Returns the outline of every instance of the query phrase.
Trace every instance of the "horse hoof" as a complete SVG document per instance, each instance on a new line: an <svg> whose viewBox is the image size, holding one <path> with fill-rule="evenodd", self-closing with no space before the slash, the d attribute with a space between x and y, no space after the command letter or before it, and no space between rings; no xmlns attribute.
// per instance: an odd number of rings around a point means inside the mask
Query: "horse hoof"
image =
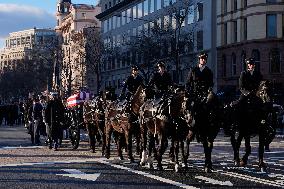
<svg viewBox="0 0 284 189"><path fill-rule="evenodd" d="M206 166L205 165L204 172L207 173L212 173L213 169L212 167Z"/></svg>
<svg viewBox="0 0 284 189"><path fill-rule="evenodd" d="M162 165L158 165L160 166L157 166L157 170L159 171L163 171L163 169Z"/></svg>
<svg viewBox="0 0 284 189"><path fill-rule="evenodd" d="M180 170L180 168L178 164L175 164L175 171L177 174Z"/></svg>
<svg viewBox="0 0 284 189"><path fill-rule="evenodd" d="M188 164L186 163L182 163L182 168L188 168Z"/></svg>
<svg viewBox="0 0 284 189"><path fill-rule="evenodd" d="M119 156L119 160L121 160L121 161L125 159L121 156Z"/></svg>
<svg viewBox="0 0 284 189"><path fill-rule="evenodd" d="M139 165L140 163L140 166L145 166L145 162L140 161Z"/></svg>
<svg viewBox="0 0 284 189"><path fill-rule="evenodd" d="M240 166L240 161L238 160L234 160L234 165L238 167Z"/></svg>
<svg viewBox="0 0 284 189"><path fill-rule="evenodd" d="M109 154L105 154L105 156L108 160L110 157L110 155Z"/></svg>
<svg viewBox="0 0 284 189"><path fill-rule="evenodd" d="M243 167L247 165L247 161L246 161L242 159L239 164L242 168Z"/></svg>
<svg viewBox="0 0 284 189"><path fill-rule="evenodd" d="M150 169L153 169L154 168L153 165L154 164L148 163L147 167Z"/></svg>
<svg viewBox="0 0 284 189"><path fill-rule="evenodd" d="M134 163L134 158L133 157L129 157L128 160L129 161L131 162L129 163Z"/></svg>

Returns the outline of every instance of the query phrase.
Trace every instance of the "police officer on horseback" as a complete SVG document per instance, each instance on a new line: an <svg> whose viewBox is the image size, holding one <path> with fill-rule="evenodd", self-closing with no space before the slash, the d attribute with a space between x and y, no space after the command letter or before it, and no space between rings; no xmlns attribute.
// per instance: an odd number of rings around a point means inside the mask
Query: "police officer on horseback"
<svg viewBox="0 0 284 189"><path fill-rule="evenodd" d="M261 81L263 77L261 73L255 69L255 61L253 58L249 58L245 60L245 61L247 65L247 70L243 71L240 76L239 81L239 86L241 93L239 101L241 101L238 103L241 103L246 100L249 96L255 96Z"/></svg>
<svg viewBox="0 0 284 189"><path fill-rule="evenodd" d="M157 71L157 72L153 74L149 82L148 87L148 88L155 87L156 91L155 95L156 99L161 99L159 103L159 108L158 106L157 114L161 113L161 109L169 96L169 90L173 85L172 77L171 77L170 73L166 71L166 67L164 63L163 62L159 62L157 65L158 70Z"/></svg>
<svg viewBox="0 0 284 189"><path fill-rule="evenodd" d="M127 88L128 92L126 95L126 100L127 98L128 102L135 93L140 85L143 85L143 78L138 74L139 70L137 66L135 65L134 64L131 68L131 75L127 77L126 81L124 83L120 97L121 100L125 95L126 90Z"/></svg>
<svg viewBox="0 0 284 189"><path fill-rule="evenodd" d="M207 64L208 54L204 52L202 52L198 57L199 62L198 63L195 67L191 69L188 75L187 83L186 84L186 88L192 101L202 101L206 100L208 93L213 90L212 89L214 84L213 81L213 73L210 68L205 64Z"/></svg>
<svg viewBox="0 0 284 189"><path fill-rule="evenodd" d="M167 93L169 89L173 84L172 79L170 73L169 74L166 70L166 67L164 63L162 62L161 62L157 64L158 71L152 75L152 76L149 82L148 87L150 87L154 86L156 89L156 97L162 97Z"/></svg>

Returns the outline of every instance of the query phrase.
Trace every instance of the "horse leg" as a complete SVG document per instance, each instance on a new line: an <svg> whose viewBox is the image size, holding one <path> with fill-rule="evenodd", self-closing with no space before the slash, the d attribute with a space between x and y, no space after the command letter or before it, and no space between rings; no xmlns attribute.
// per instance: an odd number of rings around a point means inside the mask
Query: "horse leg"
<svg viewBox="0 0 284 189"><path fill-rule="evenodd" d="M179 155L178 157L179 153L180 142L181 141L177 140L175 142L175 172L179 172L180 171L179 160ZM182 144L181 146L183 146Z"/></svg>
<svg viewBox="0 0 284 189"><path fill-rule="evenodd" d="M175 162L175 142L173 138L173 136L171 140L171 145L169 154L169 158L170 158L172 162Z"/></svg>
<svg viewBox="0 0 284 189"><path fill-rule="evenodd" d="M122 160L124 159L122 153L122 147L126 146L125 145L125 136L124 138L123 134L117 132L117 137L116 141L117 147L117 155L121 161Z"/></svg>
<svg viewBox="0 0 284 189"><path fill-rule="evenodd" d="M203 144L205 156L205 164L204 171L207 173L211 173L213 169L212 166L211 155L213 147L213 142L208 140L206 137L203 141Z"/></svg>
<svg viewBox="0 0 284 189"><path fill-rule="evenodd" d="M153 167L152 151L153 153L154 151L154 158L156 155L155 156L156 152L155 143L155 139L154 135L149 132L146 134L148 135L147 140L147 147L148 155L147 160L148 164L148 168L152 169Z"/></svg>
<svg viewBox="0 0 284 189"><path fill-rule="evenodd" d="M264 161L264 153L265 141L265 137L263 133L262 132L259 136L259 161L258 165L261 171L262 172L266 172L266 169L267 167Z"/></svg>
<svg viewBox="0 0 284 189"><path fill-rule="evenodd" d="M159 148L157 152L158 152L157 155L157 169L159 170L163 170L162 163L162 156L165 151L165 143L164 134L161 134L159 137Z"/></svg>
<svg viewBox="0 0 284 189"><path fill-rule="evenodd" d="M249 135L244 137L245 141L245 153L243 157L242 158L241 163L240 161L240 166L246 166L247 164L248 158L251 152L250 140L250 136Z"/></svg>
<svg viewBox="0 0 284 189"><path fill-rule="evenodd" d="M135 161L134 160L132 153L132 133L129 129L128 131L125 131L125 137L127 148L128 159L131 163Z"/></svg>
<svg viewBox="0 0 284 189"><path fill-rule="evenodd" d="M147 134L145 126L141 126L141 142L142 152L140 157L141 161L140 159L140 165L143 165L141 166L145 165L147 156L146 152L147 144Z"/></svg>
<svg viewBox="0 0 284 189"><path fill-rule="evenodd" d="M89 137L90 152L91 151L93 153L95 153L95 146L96 140L95 136L96 136L95 126L92 124L91 123L87 123L86 125Z"/></svg>
<svg viewBox="0 0 284 189"><path fill-rule="evenodd" d="M106 152L106 135L105 128L105 124L106 123L103 122L99 123L99 129L101 134L102 140L102 156L104 156Z"/></svg>
<svg viewBox="0 0 284 189"><path fill-rule="evenodd" d="M187 168L188 166L188 161L187 163L189 155L189 149L190 141L191 140L187 139L186 140L181 142L182 156L182 163L183 161L182 166L183 167Z"/></svg>
<svg viewBox="0 0 284 189"><path fill-rule="evenodd" d="M114 129L110 128L110 127L107 123L106 125L105 131L106 135L106 147L105 152L105 156L108 160L110 157L110 145L112 130Z"/></svg>
<svg viewBox="0 0 284 189"><path fill-rule="evenodd" d="M235 140L235 135L233 134L231 134L230 139L231 143L234 153L234 164L235 166L239 166L240 162L239 154L240 142L238 143L236 139Z"/></svg>

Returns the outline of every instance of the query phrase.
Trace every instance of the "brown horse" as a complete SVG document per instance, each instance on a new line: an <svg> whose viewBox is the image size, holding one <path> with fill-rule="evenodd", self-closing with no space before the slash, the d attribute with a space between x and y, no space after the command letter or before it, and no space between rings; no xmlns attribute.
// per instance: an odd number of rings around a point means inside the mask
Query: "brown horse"
<svg viewBox="0 0 284 189"><path fill-rule="evenodd" d="M140 109L140 122L142 142L142 146L143 150L141 159L140 164L143 165L148 162L149 169L153 167L152 162L152 154L153 150L157 152L156 157L158 164L157 166L158 170L162 170L162 156L167 148L168 142L168 136L174 138L174 141L177 142L177 137L176 129L180 126L178 121L181 115L181 109L183 100L185 95L184 91L171 91L166 98L161 101L161 99L156 100L150 99L145 102ZM155 142L157 138L159 148L155 148Z"/></svg>
<svg viewBox="0 0 284 189"><path fill-rule="evenodd" d="M93 153L95 152L95 145L97 140L101 140L102 146L102 155L104 155L106 142L105 141L105 116L104 111L105 103L103 97L97 96L96 98L91 101L85 101L83 108L83 117L88 131L90 148Z"/></svg>
<svg viewBox="0 0 284 189"><path fill-rule="evenodd" d="M135 134L138 136L140 131L139 128L138 120L137 116L139 113L140 106L144 103L144 99L140 95L143 89L143 86L139 86L136 92L132 98L129 102L125 100L123 101L113 101L108 103L105 113L106 123L105 121L106 133L106 157L109 158L110 156L110 143L111 135L114 131L118 134L119 138L117 142L118 148L118 156L123 160L122 152L121 147L122 149L122 137L125 137L125 140L127 148L127 155L129 160L133 163L134 159L132 153L132 135ZM140 138L136 137L137 146L139 147L140 143Z"/></svg>

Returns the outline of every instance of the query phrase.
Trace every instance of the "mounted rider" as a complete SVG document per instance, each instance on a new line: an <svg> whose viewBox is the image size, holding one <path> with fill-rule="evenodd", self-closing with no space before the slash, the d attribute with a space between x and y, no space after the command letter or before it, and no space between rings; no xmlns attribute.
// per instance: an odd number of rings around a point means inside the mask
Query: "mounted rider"
<svg viewBox="0 0 284 189"><path fill-rule="evenodd" d="M191 108L193 108L194 103L198 103L205 102L207 99L209 93L212 92L213 86L214 85L213 78L213 73L210 68L205 64L207 64L208 54L204 52L202 52L198 57L198 63L195 67L190 70L186 84L186 88L189 95Z"/></svg>
<svg viewBox="0 0 284 189"><path fill-rule="evenodd" d="M160 99L158 109L156 114L157 114L161 113L161 109L165 103L169 96L169 90L173 85L172 77L171 77L170 73L166 71L166 67L164 63L163 62L159 62L157 65L158 71L151 76L148 86L148 88L155 87L155 97L156 99Z"/></svg>
<svg viewBox="0 0 284 189"><path fill-rule="evenodd" d="M143 85L143 79L139 74L139 70L137 66L135 65L134 64L131 68L131 74L132 75L128 76L123 85L122 91L120 97L121 100L125 95L128 101L132 99L131 98L135 93L140 85ZM125 94L127 88L127 92L128 91L126 95Z"/></svg>
<svg viewBox="0 0 284 189"><path fill-rule="evenodd" d="M240 98L239 99L239 103L241 104L246 101L250 97L255 97L261 81L262 81L263 77L261 73L255 69L255 61L253 58L249 58L245 60L245 61L247 65L247 70L243 71L240 76L239 81L239 88L241 92Z"/></svg>

